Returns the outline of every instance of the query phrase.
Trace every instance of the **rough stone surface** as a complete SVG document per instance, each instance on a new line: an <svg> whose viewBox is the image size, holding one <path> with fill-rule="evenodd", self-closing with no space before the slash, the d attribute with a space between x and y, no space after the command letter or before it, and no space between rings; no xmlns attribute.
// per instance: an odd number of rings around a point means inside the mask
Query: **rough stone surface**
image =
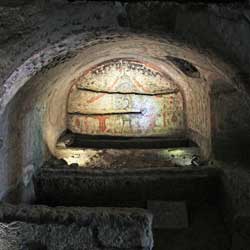
<svg viewBox="0 0 250 250"><path fill-rule="evenodd" d="M164 229L180 229L187 228L188 226L188 219L187 208L185 202L181 201L176 202L172 201L148 201L147 204L147 208L151 211L154 216L153 223L153 228Z"/></svg>
<svg viewBox="0 0 250 250"><path fill-rule="evenodd" d="M222 181L221 198L220 202L221 204L221 209L223 212L224 221L227 225L228 231L232 238L232 250L241 249L245 250L249 249L250 239L249 231L250 225L250 213L249 215L250 207L250 174L247 166L237 164L239 163L235 163L228 166L222 165L223 167Z"/></svg>
<svg viewBox="0 0 250 250"><path fill-rule="evenodd" d="M108 208L97 208L57 207L53 208L44 206L31 206L23 205L15 206L7 204L0 204L0 214L1 228L0 233L1 243L4 241L11 245L11 249L27 249L30 245L41 244L46 250L79 249L91 249L95 250L104 249L129 249L133 250L137 249L150 250L153 246L153 241L151 229L152 219L151 214L142 209Z"/></svg>
<svg viewBox="0 0 250 250"><path fill-rule="evenodd" d="M246 211L250 210L250 174L247 166L243 166L235 163L230 166L223 165L224 171L223 169L222 180L221 207L223 211L225 221L228 225L228 227L234 228L234 222L235 218L236 218L242 214L246 214ZM247 225L249 220L245 220ZM232 232L235 230L233 229L230 231Z"/></svg>
<svg viewBox="0 0 250 250"><path fill-rule="evenodd" d="M219 185L220 173L219 169L213 168L194 169L176 168L171 169L165 168L139 169L111 169L103 170L71 169L66 167L59 169L44 169L36 176L34 181L36 196L39 203L55 205L72 204L77 205L100 206L126 206L146 207L147 200L186 200L190 203L217 202Z"/></svg>
<svg viewBox="0 0 250 250"><path fill-rule="evenodd" d="M233 219L233 225L232 244L232 250L240 249L245 250L249 249L250 240L250 236L249 232L250 228L250 215L249 208L245 209L238 210Z"/></svg>
<svg viewBox="0 0 250 250"><path fill-rule="evenodd" d="M222 177L223 187L224 193L225 191L224 198L231 202L231 205L228 204L227 208L231 208L235 211L240 211L246 209L248 206L250 209L250 175L249 171L245 165L245 167L237 164L235 164L231 166L224 169Z"/></svg>
<svg viewBox="0 0 250 250"><path fill-rule="evenodd" d="M194 154L195 155L199 155L199 149L195 147L191 147L166 149L152 149L152 145L149 149L141 149L141 144L142 145L151 145L148 143L154 143L154 146L159 146L159 143L155 141L145 141L145 144L143 142L138 145L140 149L128 149L124 148L120 149L109 148L91 149L85 149L73 147L61 148L59 152L61 156L57 158L63 158L68 161L68 166L72 167L72 163L84 168L90 168L109 169L132 168L151 168L160 167L164 168L169 167L191 167ZM65 167L67 163L63 163L63 160L59 160L55 161L53 157L52 159L48 160L44 165L50 167ZM107 146L104 141L101 145ZM100 139L98 142L98 147L100 144ZM110 143L110 140L105 142Z"/></svg>
<svg viewBox="0 0 250 250"><path fill-rule="evenodd" d="M154 248L158 250L164 250L168 249L175 250L199 250L203 249L210 250L227 250L231 249L231 241L230 236L228 233L228 229L224 226L222 217L219 209L212 205L206 206L208 205L196 208L192 208L189 212L189 227L185 229L173 230L160 230L154 229Z"/></svg>

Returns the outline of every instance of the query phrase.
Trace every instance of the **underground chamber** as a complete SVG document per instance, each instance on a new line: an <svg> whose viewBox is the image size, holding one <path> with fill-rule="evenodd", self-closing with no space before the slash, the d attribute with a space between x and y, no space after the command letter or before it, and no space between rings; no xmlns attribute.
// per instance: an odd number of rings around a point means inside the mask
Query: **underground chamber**
<svg viewBox="0 0 250 250"><path fill-rule="evenodd" d="M9 192L6 200L15 203L25 202L30 205L8 205L2 207L5 214L8 209L12 215L3 215L2 220L9 222L13 220L25 222L23 237L31 237L26 232L30 229L33 233L34 245L39 244L46 249L53 249L53 244L62 244L58 238L47 245L43 242L45 237L53 237L53 232L60 231L60 235L74 235L74 241L104 249L114 248L137 249L152 249L154 236L156 249L166 245L164 237L174 239L175 245L180 239L172 234L175 229L187 244L195 244L189 242L187 235L194 237L203 228L197 248L204 243L209 244L209 238L213 236L212 228L218 233L213 242L215 249L226 249L230 236L219 214L227 202L222 197L224 191L223 172L213 161L215 133L212 123L216 109L213 93L218 91L216 84L227 82L229 92L234 89L231 79L233 72L230 67L216 58L212 58L213 63L207 64L207 58L194 48L188 48L165 38L155 38L127 33L123 38L114 35L112 38L100 37L94 45L86 45L81 39L73 46L66 41L52 49L44 50L25 62L8 80L17 82L8 95L3 115L3 125L11 138L8 142L8 156L5 164L8 168L9 184L18 182L18 188L14 188ZM166 219L157 219L159 211L168 211L171 216ZM38 236L44 229L46 233L39 241ZM133 241L133 231L141 240ZM93 239L86 243L86 237ZM157 215L153 221L152 213ZM111 228L106 230L105 223ZM223 68L227 74L217 68ZM36 225L31 229L31 223ZM58 51L54 48L63 48Z"/></svg>

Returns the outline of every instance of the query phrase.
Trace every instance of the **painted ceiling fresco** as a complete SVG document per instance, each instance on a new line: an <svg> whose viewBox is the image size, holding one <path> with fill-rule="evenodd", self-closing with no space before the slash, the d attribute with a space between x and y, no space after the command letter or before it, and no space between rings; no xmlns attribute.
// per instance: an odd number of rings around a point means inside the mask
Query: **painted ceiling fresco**
<svg viewBox="0 0 250 250"><path fill-rule="evenodd" d="M185 130L183 99L180 91L170 78L164 75L152 66L129 60L116 60L98 66L82 75L72 87L69 95L67 123L69 129L75 133L99 135L132 136L154 136L183 134Z"/></svg>

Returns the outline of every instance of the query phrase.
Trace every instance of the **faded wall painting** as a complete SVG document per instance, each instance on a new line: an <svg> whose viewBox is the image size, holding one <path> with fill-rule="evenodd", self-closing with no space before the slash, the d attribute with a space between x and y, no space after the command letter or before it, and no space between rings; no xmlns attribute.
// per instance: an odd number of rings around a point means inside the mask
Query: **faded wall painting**
<svg viewBox="0 0 250 250"><path fill-rule="evenodd" d="M72 87L68 99L68 106L67 125L70 130L75 133L98 135L135 136L150 136L183 135L185 132L184 112L183 99L180 91L170 78L164 75L149 65L142 64L131 60L115 60L98 66L82 75Z"/></svg>

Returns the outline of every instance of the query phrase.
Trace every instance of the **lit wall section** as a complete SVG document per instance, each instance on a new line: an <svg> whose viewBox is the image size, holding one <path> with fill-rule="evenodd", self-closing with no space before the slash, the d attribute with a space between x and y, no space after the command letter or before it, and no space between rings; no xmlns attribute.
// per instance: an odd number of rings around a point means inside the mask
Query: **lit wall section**
<svg viewBox="0 0 250 250"><path fill-rule="evenodd" d="M119 59L106 62L84 72L74 83L70 91L67 108L67 125L68 129L75 133L82 134L125 136L177 136L185 134L185 116L183 99L181 91L169 76L160 72L155 66L138 62L134 60L124 59Z"/></svg>

